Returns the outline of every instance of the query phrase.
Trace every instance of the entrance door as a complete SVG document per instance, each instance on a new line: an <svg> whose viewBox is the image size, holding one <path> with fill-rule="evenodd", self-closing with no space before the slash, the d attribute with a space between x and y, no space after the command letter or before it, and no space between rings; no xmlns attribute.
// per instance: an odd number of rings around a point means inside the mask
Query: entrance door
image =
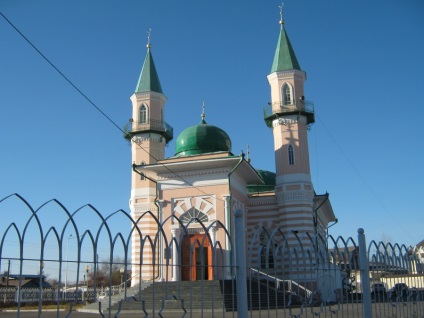
<svg viewBox="0 0 424 318"><path fill-rule="evenodd" d="M193 235L188 235L184 236L183 240L181 260L181 274L182 280L212 280L212 251L209 240L205 238L204 246L200 246L204 237L204 234L195 234ZM191 248L194 244L194 248L191 253ZM192 254L190 258L190 253Z"/></svg>
<svg viewBox="0 0 424 318"><path fill-rule="evenodd" d="M208 264L209 266L208 257L208 247L196 247L195 249L196 269L196 275L195 280L208 280Z"/></svg>

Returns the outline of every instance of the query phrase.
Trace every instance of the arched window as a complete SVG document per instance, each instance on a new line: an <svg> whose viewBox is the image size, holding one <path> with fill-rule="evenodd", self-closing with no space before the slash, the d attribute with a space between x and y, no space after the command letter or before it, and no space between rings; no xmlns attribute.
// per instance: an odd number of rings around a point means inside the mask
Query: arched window
<svg viewBox="0 0 424 318"><path fill-rule="evenodd" d="M283 86L282 90L283 100L283 105L291 105L292 103L292 88L290 84L286 83Z"/></svg>
<svg viewBox="0 0 424 318"><path fill-rule="evenodd" d="M184 223L188 223L191 219L196 218L198 219L193 221L194 223L198 223L198 220L200 220L202 223L207 222L209 221L208 216L204 213L194 208L192 208L190 209L181 215L180 220Z"/></svg>
<svg viewBox="0 0 424 318"><path fill-rule="evenodd" d="M292 145L289 145L288 148L288 161L289 165L294 165L294 149Z"/></svg>
<svg viewBox="0 0 424 318"><path fill-rule="evenodd" d="M260 233L259 238L261 245L267 245L268 241L269 241L269 237L268 233L264 230Z"/></svg>
<svg viewBox="0 0 424 318"><path fill-rule="evenodd" d="M140 124L146 124L147 122L147 108L145 104L144 104L140 106L139 121Z"/></svg>
<svg viewBox="0 0 424 318"><path fill-rule="evenodd" d="M260 258L261 268L266 269L264 268L270 269L274 268L274 256L272 248L272 243L268 252L267 254L267 248L269 240L269 236L267 232L264 230L260 233L259 237L260 243ZM267 265L267 261L268 259L268 263Z"/></svg>
<svg viewBox="0 0 424 318"><path fill-rule="evenodd" d="M273 269L274 267L274 255L271 246L267 254L267 246L263 245L261 247L261 268L264 269ZM267 258L268 260L268 265L267 262Z"/></svg>

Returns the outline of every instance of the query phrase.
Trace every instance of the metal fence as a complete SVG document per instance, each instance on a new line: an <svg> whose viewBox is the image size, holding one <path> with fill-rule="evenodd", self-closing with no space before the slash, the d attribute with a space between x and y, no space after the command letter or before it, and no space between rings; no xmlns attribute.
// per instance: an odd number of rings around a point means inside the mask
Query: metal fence
<svg viewBox="0 0 424 318"><path fill-rule="evenodd" d="M38 308L37 315L41 317L46 303L53 303L58 313L65 308L68 316L90 313L95 316L124 317L128 313L136 313L143 317L245 317L424 317L424 268L420 255L403 245L371 241L367 245L363 229L358 229L357 238L321 237L307 233L284 233L278 228L272 229L260 228L252 235L226 236L228 249L222 248L223 243L212 239L211 229L227 230L218 222L204 224L197 218L184 223L176 218L155 223L158 229L155 237L142 237L146 249L150 247L153 257L134 264L131 259L131 245L133 234L143 232L125 211L119 210L106 217L89 204L70 213L58 200L50 200L35 209L21 196L15 194L0 201L0 274L0 308L14 308L19 318L26 308L26 303L33 303ZM182 232L188 233L194 224L203 228L203 238L190 245L184 245L183 237L170 239L167 224L171 222L180 226ZM133 265L143 268L160 268L161 276L155 276L149 281L140 279L140 273L129 273ZM245 233L242 211L236 210L234 214L234 233ZM190 274L188 280L166 279L170 274L187 270ZM169 255L181 255L186 248L190 261L186 263ZM204 257L204 253L210 253L210 258Z"/></svg>
<svg viewBox="0 0 424 318"><path fill-rule="evenodd" d="M4 304L9 304L21 302L22 303L37 303L41 296L43 303L52 302L56 302L60 300L64 302L95 302L94 293L94 288L87 289L83 288L76 290L72 287L66 291L60 288L47 288L43 287L40 294L40 288L26 288L8 287L0 286L0 301ZM113 285L111 295L116 295L123 291L123 289ZM100 288L97 292L99 296L109 294L109 290L105 288Z"/></svg>

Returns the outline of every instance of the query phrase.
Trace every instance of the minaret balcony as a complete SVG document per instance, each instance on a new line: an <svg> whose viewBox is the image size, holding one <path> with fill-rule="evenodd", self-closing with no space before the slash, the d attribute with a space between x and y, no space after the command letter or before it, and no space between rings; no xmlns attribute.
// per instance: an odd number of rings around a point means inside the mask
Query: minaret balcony
<svg viewBox="0 0 424 318"><path fill-rule="evenodd" d="M166 142L168 142L173 139L173 127L164 121L151 120L146 122L138 122L132 121L124 130L124 137L129 140L135 135L141 133L147 133L151 132L153 133L157 133L161 135L165 138Z"/></svg>
<svg viewBox="0 0 424 318"><path fill-rule="evenodd" d="M270 103L263 108L265 121L268 127L272 127L272 123L274 119L284 116L296 114L306 116L307 120L307 124L315 123L314 108L314 103L303 99L298 99L291 101L282 101Z"/></svg>

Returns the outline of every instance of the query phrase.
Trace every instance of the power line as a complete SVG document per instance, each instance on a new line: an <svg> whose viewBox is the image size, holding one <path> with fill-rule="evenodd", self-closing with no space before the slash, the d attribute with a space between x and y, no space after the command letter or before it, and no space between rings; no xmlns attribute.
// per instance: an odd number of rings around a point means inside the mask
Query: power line
<svg viewBox="0 0 424 318"><path fill-rule="evenodd" d="M125 134L124 130L121 128L98 106L85 94L57 67L19 30L0 10L0 14L7 22L35 51L49 64L84 98L102 115L116 128L122 133ZM154 156L132 139L130 139L134 142L153 159L161 165L171 173L176 176L185 183L202 193L207 195L209 194L205 192L192 184L164 164L159 162ZM217 200L224 201L220 198L216 198Z"/></svg>
<svg viewBox="0 0 424 318"><path fill-rule="evenodd" d="M356 167L349 157L344 151L323 121L318 115L317 117L318 119L322 125L326 132L345 159L363 183L366 186L373 197L382 207L386 212L392 216L392 219L396 220L396 218L390 211L383 201L379 197L374 190ZM400 227L403 231L409 235L411 234L398 222L396 226Z"/></svg>
<svg viewBox="0 0 424 318"><path fill-rule="evenodd" d="M110 121L110 123L120 130L123 134L124 133L122 129L105 113L87 96L62 72L30 41L8 18L0 11L0 15L8 22L10 26L24 38L26 42L30 45L42 56L44 60L52 66L63 78L89 102L92 106L96 108L96 110L100 112L104 117Z"/></svg>

